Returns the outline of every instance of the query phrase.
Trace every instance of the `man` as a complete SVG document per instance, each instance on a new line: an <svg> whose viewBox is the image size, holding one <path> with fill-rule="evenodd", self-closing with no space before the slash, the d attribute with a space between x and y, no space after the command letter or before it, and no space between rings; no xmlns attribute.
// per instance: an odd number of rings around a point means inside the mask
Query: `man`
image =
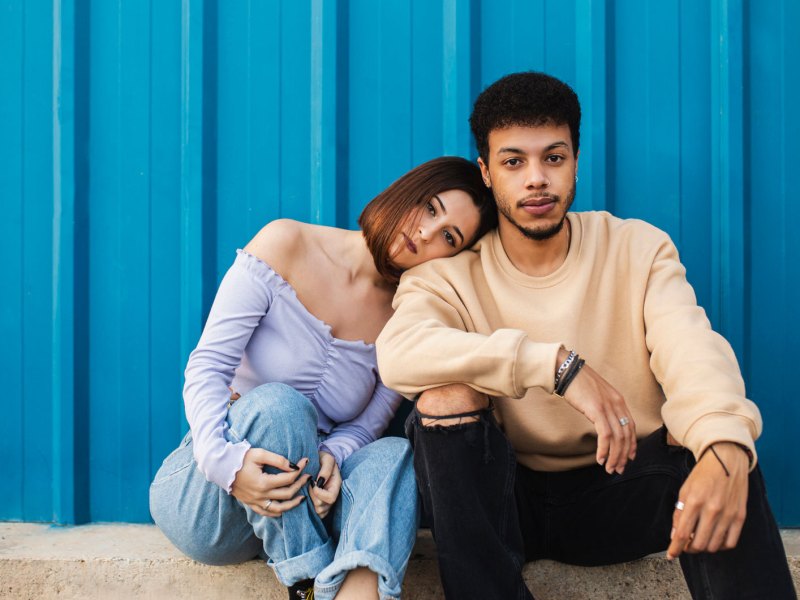
<svg viewBox="0 0 800 600"><path fill-rule="evenodd" d="M570 213L578 171L580 108L576 94L565 83L541 73L518 73L502 78L479 95L470 120L484 180L496 197L500 224L469 252L418 267L404 275L394 302L396 312L378 339L379 365L384 383L418 400L406 427L415 449L415 465L423 505L436 539L443 585L448 599L532 598L521 577L522 563L544 557L579 565L611 564L666 550L667 558L678 557L694 598L796 598L781 541L767 501L753 443L762 429L758 409L747 399L736 359L728 343L713 331L686 278L675 247L666 234L640 221L618 219L606 213Z"/></svg>

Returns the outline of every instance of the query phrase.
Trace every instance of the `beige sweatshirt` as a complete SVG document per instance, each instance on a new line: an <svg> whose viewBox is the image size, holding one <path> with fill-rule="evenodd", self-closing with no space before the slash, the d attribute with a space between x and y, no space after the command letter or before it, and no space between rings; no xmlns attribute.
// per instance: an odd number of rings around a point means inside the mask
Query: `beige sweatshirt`
<svg viewBox="0 0 800 600"><path fill-rule="evenodd" d="M665 424L676 439L699 457L713 442L732 441L750 448L755 459L754 441L762 431L759 409L745 397L744 385L734 353L727 341L713 330L687 279L676 249L667 234L641 221L620 219L603 212L569 213L573 236L567 258L555 272L543 277L529 276L516 269L506 255L497 232L490 232L471 249L452 258L430 261L404 274L394 301L395 313L377 340L379 370L385 384L409 396L445 384L461 382L497 398L497 415L521 462L531 469L550 471L564 470L592 464L596 450L596 433L591 422L552 392L558 348L574 349L623 395L634 417L640 438Z"/></svg>

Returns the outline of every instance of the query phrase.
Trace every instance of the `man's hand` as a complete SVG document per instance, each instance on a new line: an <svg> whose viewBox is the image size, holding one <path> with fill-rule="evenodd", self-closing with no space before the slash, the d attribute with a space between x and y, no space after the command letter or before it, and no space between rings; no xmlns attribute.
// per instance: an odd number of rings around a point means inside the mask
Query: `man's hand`
<svg viewBox="0 0 800 600"><path fill-rule="evenodd" d="M332 507L335 503L340 491L342 480L338 466L333 456L325 451L319 451L320 467L320 472L310 488L310 493L314 506L315 512L322 518L326 517Z"/></svg>
<svg viewBox="0 0 800 600"><path fill-rule="evenodd" d="M621 394L586 363L571 383L564 395L565 400L593 423L597 432L598 442L596 457L597 462L605 467L607 473L622 473L628 460L635 459L637 446L635 422ZM559 354L559 364L566 358L568 353L563 348ZM628 420L626 426L620 423L623 418Z"/></svg>
<svg viewBox="0 0 800 600"><path fill-rule="evenodd" d="M673 518L673 528L670 545L667 551L667 558L671 560L682 553L713 552L735 548L746 516L748 485L749 458L739 445L727 442L716 443L705 452L692 471L679 492L679 502L683 503L683 510L674 509ZM727 476L720 461L724 464L729 472ZM715 450L720 460L714 454Z"/></svg>
<svg viewBox="0 0 800 600"><path fill-rule="evenodd" d="M306 457L293 466L287 458L260 448L250 448L245 454L242 467L237 473L232 486L231 494L244 504L248 505L253 511L263 516L276 517L298 505L306 497L298 493L311 476L301 471L309 463ZM281 470L285 473L273 474L264 473L263 468L266 464Z"/></svg>

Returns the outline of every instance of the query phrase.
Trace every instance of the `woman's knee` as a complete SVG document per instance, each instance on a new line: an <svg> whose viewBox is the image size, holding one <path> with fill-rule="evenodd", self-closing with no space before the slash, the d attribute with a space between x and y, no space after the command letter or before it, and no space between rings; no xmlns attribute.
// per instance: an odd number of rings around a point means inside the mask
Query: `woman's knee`
<svg viewBox="0 0 800 600"><path fill-rule="evenodd" d="M228 417L232 424L243 420L265 418L276 421L284 421L297 423L305 419L311 419L316 421L316 411L310 400L292 387L282 383L267 383L253 389L231 404Z"/></svg>
<svg viewBox="0 0 800 600"><path fill-rule="evenodd" d="M318 419L316 410L310 400L289 386L277 383L271 383L257 387L244 395L233 403L229 410L227 418L229 428L226 436L233 444L246 440L253 447L265 449L295 461L303 457L309 457L315 465L317 445Z"/></svg>

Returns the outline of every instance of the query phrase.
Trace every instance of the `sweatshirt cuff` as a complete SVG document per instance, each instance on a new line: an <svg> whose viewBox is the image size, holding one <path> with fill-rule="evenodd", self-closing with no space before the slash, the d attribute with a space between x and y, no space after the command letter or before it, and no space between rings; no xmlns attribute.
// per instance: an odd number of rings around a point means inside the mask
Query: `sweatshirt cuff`
<svg viewBox="0 0 800 600"><path fill-rule="evenodd" d="M754 469L757 463L757 454L755 449L754 438L755 424L745 417L728 413L714 413L702 417L693 423L687 431L681 444L692 452L697 461L713 443L730 442L738 444L749 450L751 454L750 471Z"/></svg>
<svg viewBox="0 0 800 600"><path fill-rule="evenodd" d="M535 387L541 388L548 393L553 393L558 352L562 347L562 343L542 343L534 342L526 337L522 339L518 349L514 375L514 386L518 393L517 397L523 397L528 389Z"/></svg>

